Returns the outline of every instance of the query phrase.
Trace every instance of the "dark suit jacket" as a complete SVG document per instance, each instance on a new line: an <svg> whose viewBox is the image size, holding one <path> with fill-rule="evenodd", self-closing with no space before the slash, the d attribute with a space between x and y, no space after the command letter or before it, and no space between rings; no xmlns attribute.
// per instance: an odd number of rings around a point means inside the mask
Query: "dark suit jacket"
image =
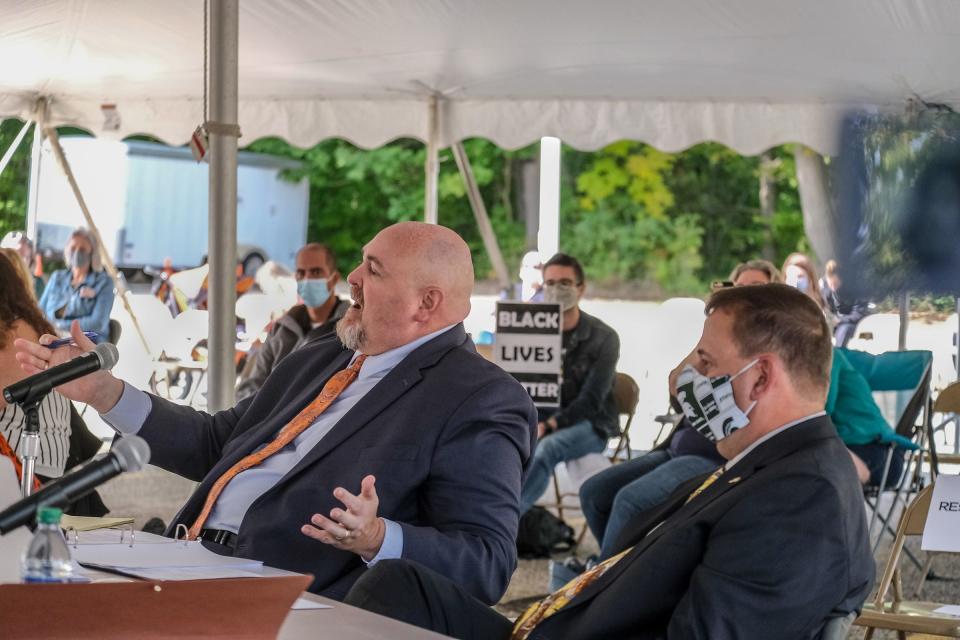
<svg viewBox="0 0 960 640"><path fill-rule="evenodd" d="M636 547L557 614L543 621L534 631L533 638L711 638L770 638L785 639L818 637L826 618L860 609L871 588L875 571L867 533L861 489L849 456L828 417L819 417L792 427L756 447L689 504L683 504L709 473L684 483L662 506L635 519L618 542L621 549Z"/></svg>
<svg viewBox="0 0 960 640"><path fill-rule="evenodd" d="M528 393L510 376L478 355L460 324L412 352L355 405L303 460L250 506L241 525L235 553L280 568L314 574L313 591L341 598L365 568L358 555L335 549L303 535L299 528L315 513L327 514L342 504L331 495L338 485L356 493L365 474L376 475L381 516L398 522L403 530L403 555L444 574L484 601L495 603L504 592L516 565L516 539L522 478L535 444L536 414ZM222 473L261 444L269 440L317 395L329 378L348 364L352 353L334 338L301 348L284 359L256 395L212 416L153 397L151 413L139 434L151 444L152 463L201 483L171 524L191 524L199 513L211 486Z"/></svg>

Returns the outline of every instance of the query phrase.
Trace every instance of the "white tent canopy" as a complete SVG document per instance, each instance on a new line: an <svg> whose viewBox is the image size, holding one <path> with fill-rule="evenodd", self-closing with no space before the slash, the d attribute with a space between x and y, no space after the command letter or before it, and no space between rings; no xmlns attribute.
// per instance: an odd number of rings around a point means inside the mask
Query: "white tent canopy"
<svg viewBox="0 0 960 640"><path fill-rule="evenodd" d="M204 50L209 49L211 158L209 214L211 273L211 408L232 406L233 267L236 231L236 122L246 142L273 135L305 148L329 137L343 137L363 147L377 147L395 138L412 137L427 142L425 219L436 221L436 150L470 137L484 137L507 149L524 146L548 135L585 150L623 139L641 140L670 152L705 141L719 141L742 153L755 154L784 142L799 142L822 154L835 153L837 124L851 105L900 110L908 97L960 106L960 4L954 0L248 0L209 0L211 26L205 30L203 0L0 0L0 117L37 118L42 98L47 126L73 125L110 138L148 133L172 144L183 144L203 120Z"/></svg>
<svg viewBox="0 0 960 640"><path fill-rule="evenodd" d="M429 138L428 100L433 92L441 97L438 146L477 136L514 149L551 134L580 149L594 149L619 139L639 139L671 152L707 140L719 141L745 154L754 154L784 142L800 142L822 153L834 152L836 121L848 106L866 104L900 109L908 96L960 105L960 3L950 0L596 0L589 2L570 0L389 0L311 1L243 0L240 4L239 61L239 120L244 142L275 135L302 147L329 137L343 137L363 147L376 147L398 137ZM199 0L0 0L0 117L30 117L38 96L49 97L51 124L80 126L98 135L152 134L172 144L183 144L202 119L203 49L203 2ZM119 129L104 133L101 104L116 103L121 121Z"/></svg>

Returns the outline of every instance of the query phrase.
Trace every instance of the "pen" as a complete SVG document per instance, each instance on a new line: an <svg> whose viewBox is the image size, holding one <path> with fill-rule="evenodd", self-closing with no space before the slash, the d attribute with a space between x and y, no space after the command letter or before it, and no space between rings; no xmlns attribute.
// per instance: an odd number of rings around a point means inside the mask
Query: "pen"
<svg viewBox="0 0 960 640"><path fill-rule="evenodd" d="M67 337L69 338L59 339L54 341L46 345L47 347L52 349L67 345L73 343L73 337ZM84 336L96 343L100 336L94 332L84 332Z"/></svg>

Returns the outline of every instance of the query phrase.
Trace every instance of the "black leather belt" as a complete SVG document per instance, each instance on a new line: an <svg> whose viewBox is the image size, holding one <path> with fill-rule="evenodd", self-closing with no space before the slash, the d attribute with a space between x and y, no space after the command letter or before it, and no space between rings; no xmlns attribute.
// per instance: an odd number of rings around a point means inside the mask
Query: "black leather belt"
<svg viewBox="0 0 960 640"><path fill-rule="evenodd" d="M234 533L226 530L206 529L202 529L198 537L202 540L225 546L231 549L235 549L236 543L238 536Z"/></svg>

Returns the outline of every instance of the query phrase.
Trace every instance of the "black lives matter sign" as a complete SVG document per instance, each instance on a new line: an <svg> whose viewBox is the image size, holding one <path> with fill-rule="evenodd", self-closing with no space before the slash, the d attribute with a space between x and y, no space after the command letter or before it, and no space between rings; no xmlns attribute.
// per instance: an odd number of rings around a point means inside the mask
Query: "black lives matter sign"
<svg viewBox="0 0 960 640"><path fill-rule="evenodd" d="M506 371L512 374L527 390L537 407L559 407L562 364L561 310L559 304L519 303L498 302L496 312L496 336L494 350L494 361Z"/></svg>

